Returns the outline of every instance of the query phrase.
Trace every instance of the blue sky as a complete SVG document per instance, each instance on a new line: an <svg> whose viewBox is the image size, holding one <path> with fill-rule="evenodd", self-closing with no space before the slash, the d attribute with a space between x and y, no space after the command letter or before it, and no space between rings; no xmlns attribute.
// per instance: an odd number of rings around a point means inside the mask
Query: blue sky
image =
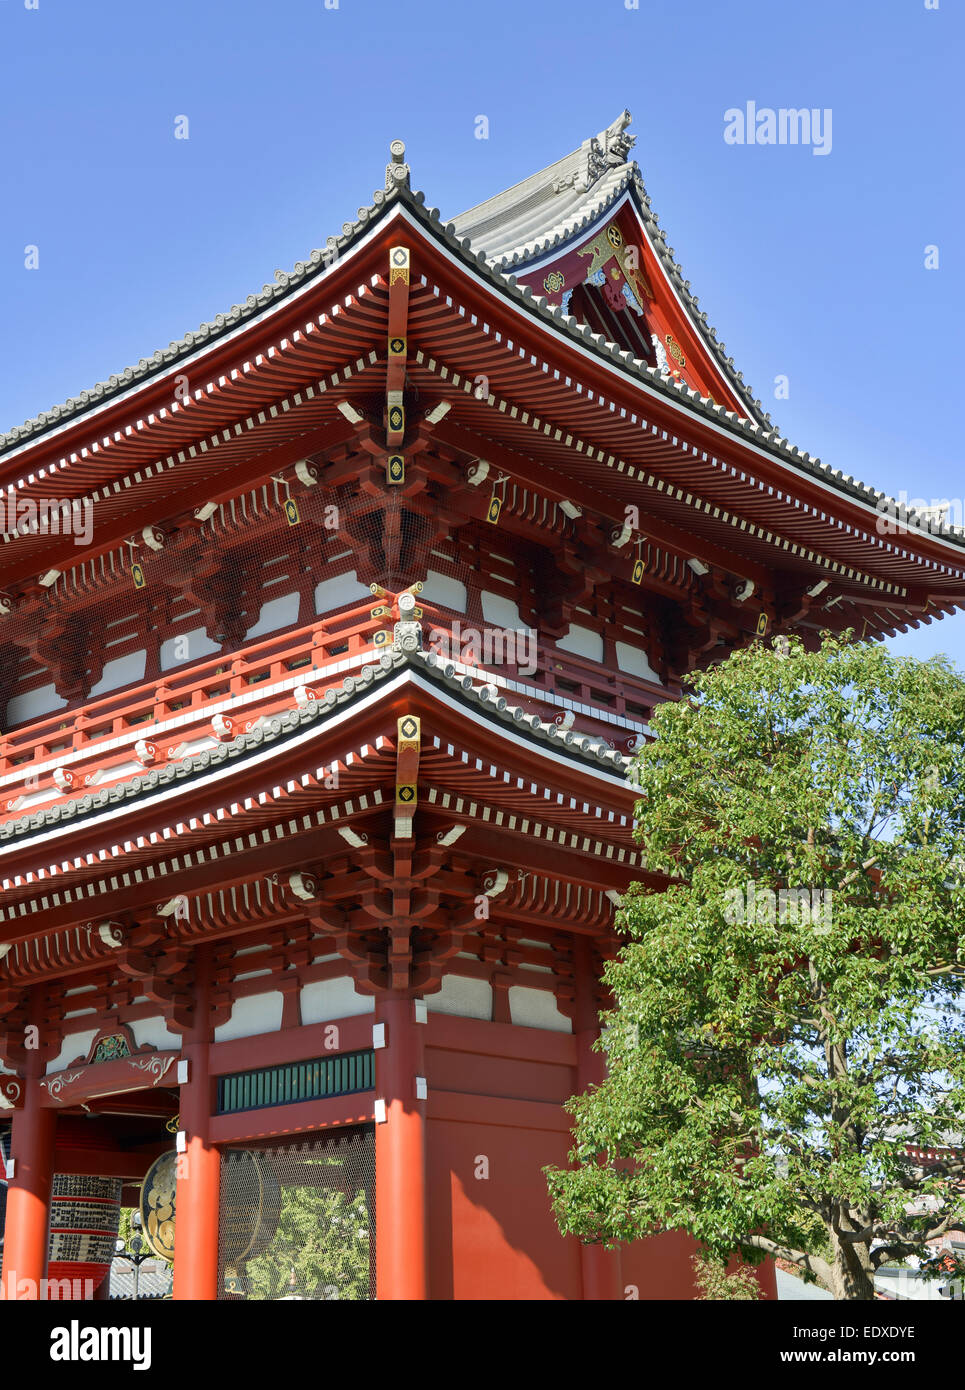
<svg viewBox="0 0 965 1390"><path fill-rule="evenodd" d="M592 0L488 0L483 4L431 0L252 0L25 0L0 0L0 325L0 429L6 429L130 364L240 300L341 228L381 184L390 139L405 139L415 186L450 216L566 153L630 107L635 154L676 256L736 363L791 441L870 484L928 500L963 496L965 469L953 401L961 396L962 221L960 88L965 25L958 0L638 0ZM723 141L726 109L756 106L831 109L830 154L799 146L730 145ZM922 656L944 650L965 668L965 614L897 641L895 648ZM175 118L187 115L190 139L175 140ZM39 268L23 266L28 244L39 247ZM773 399L777 376L788 377L788 399ZM489 117L489 139L475 139L477 116ZM938 269L925 269L927 246L938 247Z"/></svg>

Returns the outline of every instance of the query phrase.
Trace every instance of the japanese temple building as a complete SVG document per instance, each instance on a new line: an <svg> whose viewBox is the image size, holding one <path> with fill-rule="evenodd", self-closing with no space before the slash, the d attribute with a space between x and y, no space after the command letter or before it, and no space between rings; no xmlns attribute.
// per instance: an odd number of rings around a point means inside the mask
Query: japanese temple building
<svg viewBox="0 0 965 1390"><path fill-rule="evenodd" d="M631 881L655 881L634 838L629 763L657 703L679 697L691 672L762 636L847 629L881 638L965 603L964 537L924 518L890 525L887 498L788 443L753 397L682 276L640 178L626 114L570 155L448 223L412 189L403 145L394 143L383 189L323 248L197 331L0 438L4 515L0 570L0 1107L6 1190L2 1293L23 1299L58 1292L104 1298L120 1207L138 1205L151 1246L174 1259L174 1298L657 1299L693 1296L690 1242L673 1231L610 1252L558 1234L541 1169L565 1162L571 1136L564 1101L602 1076L597 1038L603 962L618 949L615 906Z"/></svg>

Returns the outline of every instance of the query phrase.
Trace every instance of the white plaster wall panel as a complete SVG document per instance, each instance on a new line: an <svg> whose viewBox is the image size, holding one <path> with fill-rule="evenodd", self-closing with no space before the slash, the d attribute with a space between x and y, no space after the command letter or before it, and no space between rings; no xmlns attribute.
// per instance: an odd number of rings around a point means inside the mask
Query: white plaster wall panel
<svg viewBox="0 0 965 1390"><path fill-rule="evenodd" d="M467 590L465 585L456 579L430 569L427 573L420 599L457 611L465 612L467 604Z"/></svg>
<svg viewBox="0 0 965 1390"><path fill-rule="evenodd" d="M159 1051L181 1050L181 1038L167 1029L162 1015L157 1015L131 1023L130 1028L138 1048L147 1045Z"/></svg>
<svg viewBox="0 0 965 1390"><path fill-rule="evenodd" d="M474 979L454 974L447 974L443 978L440 990L424 996L428 1011L489 1021L492 1016L492 987L487 981Z"/></svg>
<svg viewBox="0 0 965 1390"><path fill-rule="evenodd" d="M161 670L168 670L191 661L198 661L207 656L218 655L221 651L221 646L210 640L204 628L197 628L165 640L160 647L159 662Z"/></svg>
<svg viewBox="0 0 965 1390"><path fill-rule="evenodd" d="M90 696L94 696L132 684L144 681L146 665L146 651L141 650L110 660L104 664L101 679L91 687Z"/></svg>
<svg viewBox="0 0 965 1390"><path fill-rule="evenodd" d="M483 590L480 595L483 614L486 622L506 628L513 629L522 629L524 625L516 603L498 594Z"/></svg>
<svg viewBox="0 0 965 1390"><path fill-rule="evenodd" d="M601 634L585 627L575 624L571 624L566 635L556 641L556 647L602 664L604 656L604 642Z"/></svg>
<svg viewBox="0 0 965 1390"><path fill-rule="evenodd" d="M626 673L661 684L659 676L652 669L649 664L647 653L642 649L618 640L615 644L618 666L620 670Z"/></svg>
<svg viewBox="0 0 965 1390"><path fill-rule="evenodd" d="M235 1000L229 1020L215 1029L213 1038L217 1042L234 1040L278 1031L281 1026L283 1003L282 991L272 991Z"/></svg>
<svg viewBox="0 0 965 1390"><path fill-rule="evenodd" d="M63 1070L77 1058L82 1056L86 1057L100 1029L98 1028L87 1031L70 1033L63 1041L59 1053L47 1064L46 1075Z"/></svg>
<svg viewBox="0 0 965 1390"><path fill-rule="evenodd" d="M549 990L542 990L513 985L509 989L509 1003L512 1022L519 1025L547 1030L572 1033L572 1021L559 1012L555 998Z"/></svg>
<svg viewBox="0 0 965 1390"><path fill-rule="evenodd" d="M361 994L356 991L351 975L329 980L312 982L302 988L300 997L302 1022L306 1025L326 1022L336 1019L375 1013L375 997Z"/></svg>
<svg viewBox="0 0 965 1390"><path fill-rule="evenodd" d="M28 721L65 708L68 702L57 695L55 687L52 683L31 691L15 696L7 703L6 720L7 725Z"/></svg>
<svg viewBox="0 0 965 1390"><path fill-rule="evenodd" d="M270 600L262 606L258 620L246 633L246 639L254 638L292 625L297 621L300 601L300 596L296 591Z"/></svg>
<svg viewBox="0 0 965 1390"><path fill-rule="evenodd" d="M320 615L328 613L352 603L357 604L363 600L372 598L371 590L359 582L357 574L354 570L321 581L315 588L315 612Z"/></svg>

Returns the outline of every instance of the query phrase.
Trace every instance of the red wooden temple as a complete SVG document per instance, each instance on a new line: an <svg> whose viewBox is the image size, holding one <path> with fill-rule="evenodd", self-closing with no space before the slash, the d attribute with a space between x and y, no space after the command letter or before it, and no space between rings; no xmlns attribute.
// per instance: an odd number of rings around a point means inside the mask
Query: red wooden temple
<svg viewBox="0 0 965 1390"><path fill-rule="evenodd" d="M885 526L886 498L788 444L753 397L682 277L633 161L627 113L577 151L447 224L412 188L402 143L393 144L384 187L339 236L226 314L0 439L5 525L0 561L3 729L0 745L0 1126L5 1164L4 1297L64 1294L104 1297L119 1207L139 1203L151 1245L172 1257L175 1299L302 1297L409 1299L655 1299L692 1296L689 1243L673 1231L611 1252L559 1236L541 1167L566 1161L570 1130L562 1102L597 1079L601 963L616 950L614 903L647 866L632 833L634 794L625 773L657 703L680 696L689 672L763 636L845 629L880 638L965 602L963 536L920 518Z"/></svg>

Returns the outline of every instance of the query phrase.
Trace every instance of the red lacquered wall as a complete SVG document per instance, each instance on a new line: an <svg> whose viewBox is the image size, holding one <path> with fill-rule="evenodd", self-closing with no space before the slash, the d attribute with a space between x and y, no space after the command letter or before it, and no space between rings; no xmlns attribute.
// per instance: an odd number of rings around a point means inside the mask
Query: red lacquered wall
<svg viewBox="0 0 965 1390"><path fill-rule="evenodd" d="M571 1141L570 1118L561 1107L576 1088L577 1048L573 1035L435 1014L429 1018L425 1055L428 1084L427 1173L429 1296L434 1299L479 1300L584 1299L585 1274L579 1241L561 1235L552 1216L543 1168L548 1164L565 1165ZM646 1300L693 1300L695 1292L691 1259L697 1245L682 1233L670 1232L621 1248L619 1287L624 1298ZM757 1273L768 1298L776 1297L773 1268L769 1263Z"/></svg>

